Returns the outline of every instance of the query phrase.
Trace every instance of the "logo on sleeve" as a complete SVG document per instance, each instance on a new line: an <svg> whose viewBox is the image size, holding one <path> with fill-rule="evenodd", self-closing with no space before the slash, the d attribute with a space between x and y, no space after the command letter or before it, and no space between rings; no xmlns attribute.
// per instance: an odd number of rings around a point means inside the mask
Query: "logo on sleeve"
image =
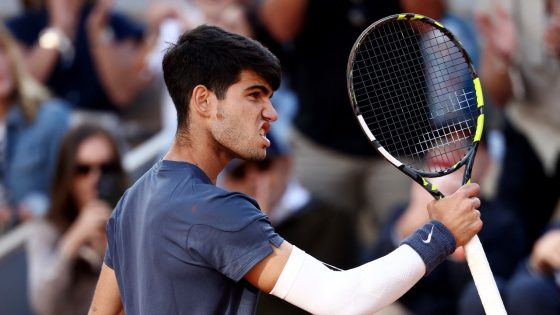
<svg viewBox="0 0 560 315"><path fill-rule="evenodd" d="M422 239L422 242L426 244L429 244L431 241L433 233L434 225L432 225L430 233L428 235L427 239Z"/></svg>

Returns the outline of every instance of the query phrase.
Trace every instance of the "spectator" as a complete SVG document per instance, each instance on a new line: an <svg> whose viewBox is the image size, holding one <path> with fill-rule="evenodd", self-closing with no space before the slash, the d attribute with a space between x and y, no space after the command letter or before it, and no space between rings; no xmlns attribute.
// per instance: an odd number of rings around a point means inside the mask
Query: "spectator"
<svg viewBox="0 0 560 315"><path fill-rule="evenodd" d="M143 27L124 16L111 10L111 0L22 0L24 12L8 20L7 24L25 51L26 64L34 77L43 82L57 95L66 100L76 109L94 111L115 111L129 104L133 98L147 82L146 77L142 75L145 52L143 38Z"/></svg>
<svg viewBox="0 0 560 315"><path fill-rule="evenodd" d="M126 178L120 162L120 157L116 142L106 130L94 125L82 125L71 130L63 140L57 164L50 208L46 218L38 221L28 241L28 258L30 298L33 309L38 315L49 314L87 314L101 266L106 247L105 226L115 202L125 189Z"/></svg>
<svg viewBox="0 0 560 315"><path fill-rule="evenodd" d="M560 147L560 84L556 84L560 78L560 43L558 36L560 29L560 10L555 1L547 0L523 1L503 0L501 5L490 7L491 12L481 11L477 17L477 22L483 41L481 60L481 78L486 94L496 106L504 108L505 120L503 131L505 142L505 154L497 190L497 197L508 203L508 208L513 209L519 217L529 240L525 249L527 256L532 245L549 223L559 199L560 191L559 153ZM535 212L534 201L536 195L539 200L539 209Z"/></svg>
<svg viewBox="0 0 560 315"><path fill-rule="evenodd" d="M537 240L530 256L526 262L522 263L507 288L507 309L509 314L514 315L527 315L531 314L548 315L560 314L560 280L559 276L560 270L560 223L556 223L553 227Z"/></svg>
<svg viewBox="0 0 560 315"><path fill-rule="evenodd" d="M46 89L32 78L26 71L18 49L12 37L4 26L0 24L0 230L5 229L20 220L32 216L42 216L48 207L48 195L54 163L60 140L66 129L69 113L61 101L51 98Z"/></svg>
<svg viewBox="0 0 560 315"><path fill-rule="evenodd" d="M226 167L222 177L222 184L226 189L245 193L255 198L263 211L269 218L277 233L290 240L293 244L322 261L343 269L351 268L357 264L358 247L353 219L350 212L336 209L312 196L309 191L302 187L292 175L292 160L287 148L282 147L278 141L269 134L271 145L268 149L265 160L259 161L243 161L238 159L234 160ZM264 295L259 298L258 313L265 314L308 314L300 309L273 296Z"/></svg>

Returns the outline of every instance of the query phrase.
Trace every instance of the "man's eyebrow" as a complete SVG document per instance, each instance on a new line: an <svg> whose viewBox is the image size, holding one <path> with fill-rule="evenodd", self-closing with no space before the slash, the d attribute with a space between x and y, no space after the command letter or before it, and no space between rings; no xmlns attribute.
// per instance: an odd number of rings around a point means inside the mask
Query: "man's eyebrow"
<svg viewBox="0 0 560 315"><path fill-rule="evenodd" d="M273 92L269 88L264 85L258 84L254 84L256 85L252 85L246 88L245 90L248 91L255 89L259 90L265 94L271 97Z"/></svg>

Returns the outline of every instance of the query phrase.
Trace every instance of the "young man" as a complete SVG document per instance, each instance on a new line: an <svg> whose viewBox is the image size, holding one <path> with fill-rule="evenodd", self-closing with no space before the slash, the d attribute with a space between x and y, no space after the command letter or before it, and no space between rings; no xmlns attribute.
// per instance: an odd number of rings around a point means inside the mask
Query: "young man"
<svg viewBox="0 0 560 315"><path fill-rule="evenodd" d="M180 36L176 45L169 49L163 61L164 77L178 113L178 130L173 145L162 161L157 163L124 194L107 225L108 248L90 314L116 314L124 310L126 314L254 314L259 290L270 293L310 312L339 314L372 313L394 301L458 247L466 243L482 226L479 213L478 184L463 186L455 194L429 205L428 210L433 220L414 233L389 255L348 271L333 271L276 234L267 218L254 200L240 193L230 193L214 186L219 172L234 157L250 160L264 159L269 142L265 135L278 116L269 100L280 81L280 65L275 56L253 40L226 32L216 27L201 26Z"/></svg>

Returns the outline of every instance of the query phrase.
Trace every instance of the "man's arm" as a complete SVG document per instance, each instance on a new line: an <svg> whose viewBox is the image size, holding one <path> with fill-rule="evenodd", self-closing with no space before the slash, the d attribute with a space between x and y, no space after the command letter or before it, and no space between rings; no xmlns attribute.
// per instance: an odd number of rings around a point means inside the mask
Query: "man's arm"
<svg viewBox="0 0 560 315"><path fill-rule="evenodd" d="M251 283L254 286L267 293L271 292L290 256L293 246L285 240L278 249L272 245L273 252L256 265L245 275L245 279Z"/></svg>
<svg viewBox="0 0 560 315"><path fill-rule="evenodd" d="M88 315L111 315L124 314L123 308L116 278L114 271L109 267L107 265L103 264L100 276L96 288L91 306Z"/></svg>
<svg viewBox="0 0 560 315"><path fill-rule="evenodd" d="M339 314L372 313L395 301L407 291L423 276L429 272L455 250L457 246L462 246L482 228L479 211L480 201L477 197L480 189L478 185L469 184L462 187L453 195L431 203L428 207L432 220L404 241L402 245L390 254L353 269L345 271L332 271L320 262L289 243L285 242L246 274L245 279L261 290L279 297L307 311L319 314L330 313Z"/></svg>

